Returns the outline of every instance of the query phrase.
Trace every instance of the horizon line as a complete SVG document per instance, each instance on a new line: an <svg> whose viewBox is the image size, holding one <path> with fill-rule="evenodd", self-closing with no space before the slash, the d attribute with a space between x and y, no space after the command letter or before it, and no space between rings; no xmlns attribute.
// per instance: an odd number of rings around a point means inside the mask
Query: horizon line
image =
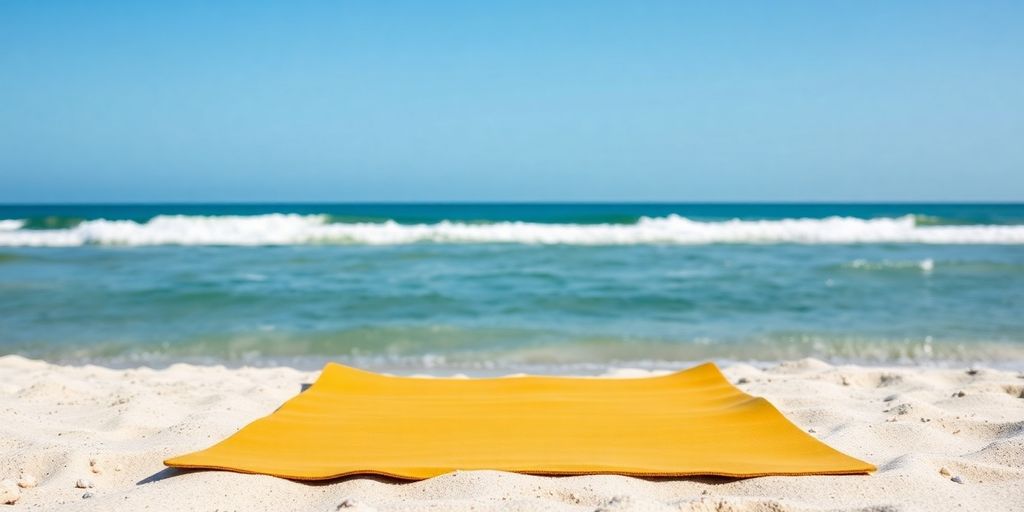
<svg viewBox="0 0 1024 512"><path fill-rule="evenodd" d="M521 200L495 201L431 200L316 201L309 200L291 201L248 201L216 200L214 201L78 201L0 202L0 207L31 206L177 206L232 205L362 205L370 206L383 205L460 206L569 205L666 205L781 205L964 205L989 205L1024 206L1024 200L1009 201L999 200L872 200L865 201L851 200L751 200L693 201L681 200L677 201L609 200L541 200L537 201Z"/></svg>

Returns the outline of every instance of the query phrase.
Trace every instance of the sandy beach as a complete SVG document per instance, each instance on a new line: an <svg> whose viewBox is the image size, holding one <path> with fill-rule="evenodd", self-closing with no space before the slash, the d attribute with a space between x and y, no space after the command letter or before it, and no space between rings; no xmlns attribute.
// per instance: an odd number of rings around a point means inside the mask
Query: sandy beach
<svg viewBox="0 0 1024 512"><path fill-rule="evenodd" d="M759 367L737 364L722 368L729 379L750 394L767 397L796 424L836 448L876 464L880 471L870 476L771 477L736 480L718 478L644 479L616 476L545 477L486 471L458 472L417 483L373 477L353 477L314 485L271 477L214 471L185 472L164 468L163 458L205 447L271 411L315 379L317 373L285 368L226 368L177 364L165 369L110 369L93 366L59 366L15 356L0 357L0 402L5 420L0 428L0 497L14 503L10 510L321 510L436 511L542 510L563 511L676 510L800 511L807 510L1024 510L1024 374L983 368L935 368L836 366L809 359ZM643 376L646 372L617 369L608 374L617 377Z"/></svg>
<svg viewBox="0 0 1024 512"><path fill-rule="evenodd" d="M936 2L133 2L0 2L0 217L0 511L644 512L1024 511L1024 87L1024 1Z"/></svg>

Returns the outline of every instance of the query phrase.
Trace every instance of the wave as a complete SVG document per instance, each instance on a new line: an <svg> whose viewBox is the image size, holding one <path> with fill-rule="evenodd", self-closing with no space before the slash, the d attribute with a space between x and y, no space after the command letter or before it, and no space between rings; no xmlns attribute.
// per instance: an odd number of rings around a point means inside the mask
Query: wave
<svg viewBox="0 0 1024 512"><path fill-rule="evenodd" d="M917 261L896 261L886 260L874 262L863 259L856 259L843 267L858 270L890 270L894 271L907 270L919 271L923 273L931 273L935 268L935 261L930 258Z"/></svg>
<svg viewBox="0 0 1024 512"><path fill-rule="evenodd" d="M251 216L205 216L161 215L144 222L128 220L87 220L69 228L41 230L27 229L23 220L0 220L0 246L27 246L50 247L93 245L147 246L154 245L212 245L245 246L321 244L387 245L422 243L460 244L489 243L590 245L628 245L651 244L680 245L715 244L867 244L890 243L923 244L1024 244L1024 225L919 225L914 216L868 219L841 217L762 220L695 221L681 216L643 217L633 224L554 224L523 222L472 223L445 221L429 224L400 224L394 221L337 223L327 215L267 214Z"/></svg>
<svg viewBox="0 0 1024 512"><path fill-rule="evenodd" d="M41 217L34 217L23 220L23 229L36 230L68 229L76 226L85 220L78 217L54 216L45 216Z"/></svg>
<svg viewBox="0 0 1024 512"><path fill-rule="evenodd" d="M20 219L7 219L3 220L0 220L0 231L14 231L20 229L25 226L25 221Z"/></svg>

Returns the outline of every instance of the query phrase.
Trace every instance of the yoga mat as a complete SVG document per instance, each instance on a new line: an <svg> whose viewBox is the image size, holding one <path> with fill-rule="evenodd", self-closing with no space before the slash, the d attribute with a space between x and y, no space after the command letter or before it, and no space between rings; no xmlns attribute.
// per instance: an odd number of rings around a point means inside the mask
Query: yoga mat
<svg viewBox="0 0 1024 512"><path fill-rule="evenodd" d="M875 466L837 451L796 427L765 399L750 396L729 383L713 363L662 376L639 378L608 378L524 376L473 379L388 376L330 363L313 385L268 416L256 420L224 440L204 450L168 459L164 464L177 468L203 468L265 474L300 480L321 480L356 474L374 474L406 479L422 479L457 470L500 470L543 475L619 474L638 476L674 476L717 475L731 477L856 474L874 471Z"/></svg>

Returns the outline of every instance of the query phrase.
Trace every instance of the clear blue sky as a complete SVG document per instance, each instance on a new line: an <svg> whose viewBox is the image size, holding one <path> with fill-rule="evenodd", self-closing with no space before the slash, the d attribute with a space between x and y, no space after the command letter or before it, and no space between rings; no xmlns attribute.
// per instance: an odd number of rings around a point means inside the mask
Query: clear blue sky
<svg viewBox="0 0 1024 512"><path fill-rule="evenodd" d="M11 2L0 2L0 202L71 201L426 201L574 200L699 201L793 200L1024 200L1024 2L861 1L849 2L385 2Z"/></svg>

